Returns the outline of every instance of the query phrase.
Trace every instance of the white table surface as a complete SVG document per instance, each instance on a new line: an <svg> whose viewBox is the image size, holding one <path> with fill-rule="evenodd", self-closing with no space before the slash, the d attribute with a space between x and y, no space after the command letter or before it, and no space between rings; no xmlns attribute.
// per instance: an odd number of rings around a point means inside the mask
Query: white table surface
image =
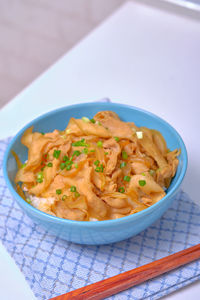
<svg viewBox="0 0 200 300"><path fill-rule="evenodd" d="M123 6L55 64L22 92L0 111L0 138L14 135L20 128L32 119L41 114L55 108L75 103L95 101L104 97L108 97L114 102L131 104L148 110L162 117L174 126L182 136L188 150L189 160L189 165L183 188L196 203L200 202L199 196L200 161L199 157L200 143L199 133L200 115L200 14L168 4L153 0L145 1L128 2ZM176 300L190 298L199 300L200 283L197 282L166 297L166 299ZM26 285L24 289L24 297L20 296L20 300L34 299ZM0 294L2 299L6 289L0 283ZM13 269L13 277L14 273L13 263L9 263L7 268ZM0 276L4 274L0 267ZM9 299L6 293L4 299ZM14 282L13 290L17 287Z"/></svg>

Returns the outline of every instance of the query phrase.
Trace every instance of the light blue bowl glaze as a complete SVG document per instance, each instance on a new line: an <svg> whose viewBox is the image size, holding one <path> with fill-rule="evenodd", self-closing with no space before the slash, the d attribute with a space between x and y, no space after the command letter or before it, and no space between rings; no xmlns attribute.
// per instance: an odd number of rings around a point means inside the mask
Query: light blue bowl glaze
<svg viewBox="0 0 200 300"><path fill-rule="evenodd" d="M187 154L185 146L180 136L174 128L162 119L153 114L135 107L113 103L85 103L61 108L45 114L37 118L28 124L13 138L8 147L4 157L3 170L7 186L21 208L34 222L39 224L57 236L72 242L83 244L90 244L94 245L105 244L121 241L137 234L145 229L161 217L164 212L168 209L178 192L187 168ZM100 110L111 110L117 113L122 120L131 122L135 122L137 126L144 126L159 130L163 135L167 142L169 149L181 148L181 152L179 159L179 165L175 176L167 192L167 195L157 203L150 207L142 211L132 215L118 219L98 222L78 221L67 220L52 216L38 210L27 203L21 198L15 190L14 178L17 171L16 162L10 151L15 150L22 162L27 159L27 148L20 143L21 137L26 129L33 125L34 131L47 132L53 131L54 129L63 130L66 128L70 117L80 118L84 116L91 118Z"/></svg>

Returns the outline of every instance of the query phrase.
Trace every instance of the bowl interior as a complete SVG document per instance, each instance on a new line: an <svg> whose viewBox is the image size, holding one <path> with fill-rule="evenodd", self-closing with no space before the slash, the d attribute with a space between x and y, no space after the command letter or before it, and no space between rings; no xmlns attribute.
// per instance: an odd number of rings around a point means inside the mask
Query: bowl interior
<svg viewBox="0 0 200 300"><path fill-rule="evenodd" d="M21 137L26 129L33 125L34 127L34 131L45 132L50 132L56 129L61 130L65 129L71 117L80 118L84 116L91 118L100 110L111 110L117 113L123 121L134 122L138 126L146 126L146 127L159 130L163 135L167 142L168 148L172 150L176 148L181 148L181 153L179 157L179 165L175 176L168 190L168 192L174 189L173 188L179 179L181 183L180 177L183 177L187 166L187 153L183 142L179 135L167 122L152 114L134 107L112 103L86 103L82 104L70 106L55 110L44 115L34 120L28 124L15 136L11 142L6 155L6 171L11 185L15 188L14 180L17 169L17 164L10 150L14 150L17 154L23 163L27 158L27 148L21 144Z"/></svg>

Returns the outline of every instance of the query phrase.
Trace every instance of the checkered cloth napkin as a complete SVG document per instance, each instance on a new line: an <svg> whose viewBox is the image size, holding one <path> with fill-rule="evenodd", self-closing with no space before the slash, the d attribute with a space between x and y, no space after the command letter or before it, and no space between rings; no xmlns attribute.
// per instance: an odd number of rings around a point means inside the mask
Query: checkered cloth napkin
<svg viewBox="0 0 200 300"><path fill-rule="evenodd" d="M153 261L196 244L200 243L200 208L194 204L186 194L182 192L178 195L173 205L163 216L163 217L146 230L136 236L124 241L115 244L96 246L78 245L63 240L52 235L39 226L35 224L24 214L10 194L6 186L1 169L0 172L0 237L4 245L24 275L35 295L39 299L48 299L58 295L118 274ZM108 298L121 300L134 299L157 299L178 289L196 280L200 279L200 261L196 261L176 270L146 282L112 297ZM0 141L0 168L1 168L4 152L8 144L8 140Z"/></svg>

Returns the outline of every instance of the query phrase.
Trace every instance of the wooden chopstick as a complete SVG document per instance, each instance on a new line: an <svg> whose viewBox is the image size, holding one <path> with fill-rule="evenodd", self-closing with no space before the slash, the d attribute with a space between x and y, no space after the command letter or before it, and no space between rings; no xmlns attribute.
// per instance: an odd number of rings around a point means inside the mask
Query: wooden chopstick
<svg viewBox="0 0 200 300"><path fill-rule="evenodd" d="M50 300L94 300L105 299L105 298L115 294L153 278L191 262L200 258L200 244L189 248L155 261L145 265L106 279L92 284L78 289L56 297L55 297Z"/></svg>

